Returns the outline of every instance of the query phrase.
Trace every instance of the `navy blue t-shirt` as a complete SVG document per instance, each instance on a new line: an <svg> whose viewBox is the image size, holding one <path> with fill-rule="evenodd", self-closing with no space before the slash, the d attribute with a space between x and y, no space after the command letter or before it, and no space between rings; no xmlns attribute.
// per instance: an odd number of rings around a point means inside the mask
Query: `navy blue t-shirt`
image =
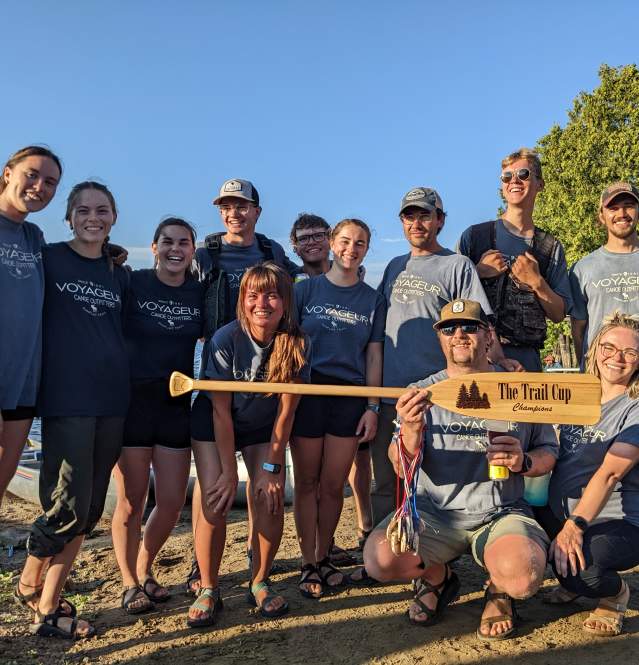
<svg viewBox="0 0 639 665"><path fill-rule="evenodd" d="M116 265L111 270L105 257L94 259L82 257L65 242L44 246L45 290L43 325L43 364L38 409L41 416L126 416L129 400L129 366L122 326L122 304L129 280L126 270Z"/></svg>
<svg viewBox="0 0 639 665"><path fill-rule="evenodd" d="M194 349L197 339L202 336L203 284L189 276L181 286L169 286L159 280L154 269L137 270L132 273L125 322L125 334L131 370L131 378L135 380L168 378L172 371L179 371L188 375L192 375Z"/></svg>

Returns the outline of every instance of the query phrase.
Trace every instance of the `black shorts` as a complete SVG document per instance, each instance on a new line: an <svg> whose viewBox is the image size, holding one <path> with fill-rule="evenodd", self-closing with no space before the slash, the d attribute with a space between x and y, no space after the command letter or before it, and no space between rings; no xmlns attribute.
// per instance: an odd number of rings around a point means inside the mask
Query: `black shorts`
<svg viewBox="0 0 639 665"><path fill-rule="evenodd" d="M156 445L174 449L190 449L190 394L174 398L170 396L168 379L157 380L133 382L131 388L131 397L124 429L123 447L151 448Z"/></svg>
<svg viewBox="0 0 639 665"><path fill-rule="evenodd" d="M297 408L292 433L293 435L311 438L318 438L328 434L339 437L356 437L356 429L360 419L365 411L368 399L361 397L303 396ZM325 375L318 372L311 372L311 384L318 384L351 385L349 382Z"/></svg>
<svg viewBox="0 0 639 665"><path fill-rule="evenodd" d="M215 437L213 425L212 403L208 396L204 393L200 391L193 403L191 411L191 435L194 440L206 442L215 442ZM258 429L246 432L234 430L235 446L235 450L240 450L245 447L258 444L270 442L274 422L269 425Z"/></svg>
<svg viewBox="0 0 639 665"><path fill-rule="evenodd" d="M36 410L35 406L30 407L22 406L18 406L14 409L1 409L2 419L5 421L16 421L32 419L36 416Z"/></svg>

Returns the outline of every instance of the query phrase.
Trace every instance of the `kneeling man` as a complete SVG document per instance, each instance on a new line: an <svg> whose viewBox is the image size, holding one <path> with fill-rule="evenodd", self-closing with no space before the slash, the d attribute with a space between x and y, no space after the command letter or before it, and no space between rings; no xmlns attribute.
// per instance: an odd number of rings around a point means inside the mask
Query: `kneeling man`
<svg viewBox="0 0 639 665"><path fill-rule="evenodd" d="M477 635L484 640L502 639L514 634L516 614L513 600L533 596L543 579L549 541L544 531L533 518L531 509L524 499L524 476L539 476L551 471L559 449L552 426L526 423L509 423L509 433L495 436L489 445L484 420L460 415L429 403L422 388L442 380L476 372L499 371L487 361L491 338L486 316L477 302L457 299L442 308L440 319L434 326L447 362L447 368L421 381L397 401L397 410L401 424L401 435L406 457L417 456L423 441L423 459L417 485L416 505L424 526L419 535L418 551L394 555L385 532L392 516L383 521L368 539L364 552L365 567L372 577L380 581L414 580L415 598L409 609L409 617L414 624L427 625L435 623L443 611L458 596L460 581L447 563L468 551L488 573L489 583L485 596L485 606ZM506 480L489 479L488 463L507 467L510 473ZM389 445L389 457L399 473L397 444Z"/></svg>

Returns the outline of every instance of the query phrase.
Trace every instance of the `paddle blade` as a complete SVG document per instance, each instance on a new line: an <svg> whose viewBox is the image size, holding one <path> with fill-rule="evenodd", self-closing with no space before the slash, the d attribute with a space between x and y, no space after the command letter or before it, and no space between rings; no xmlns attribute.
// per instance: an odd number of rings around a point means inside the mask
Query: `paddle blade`
<svg viewBox="0 0 639 665"><path fill-rule="evenodd" d="M170 377L169 386L170 395L174 397L187 393L193 390L193 386L194 384L193 379L179 372L173 372Z"/></svg>
<svg viewBox="0 0 639 665"><path fill-rule="evenodd" d="M589 374L563 374L490 372L471 374L442 381L429 387L431 401L445 409L465 415L500 420L557 424L595 424L600 418L600 408L601 388L599 379Z"/></svg>

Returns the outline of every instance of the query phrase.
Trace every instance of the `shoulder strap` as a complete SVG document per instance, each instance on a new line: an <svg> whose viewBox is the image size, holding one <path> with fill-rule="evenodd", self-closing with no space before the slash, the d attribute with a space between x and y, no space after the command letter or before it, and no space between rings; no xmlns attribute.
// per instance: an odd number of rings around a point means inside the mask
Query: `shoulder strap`
<svg viewBox="0 0 639 665"><path fill-rule="evenodd" d="M263 234L259 233L255 233L256 238L260 249L263 253L265 258L264 260L270 261L274 259L273 247L271 241L268 237Z"/></svg>
<svg viewBox="0 0 639 665"><path fill-rule="evenodd" d="M207 235L205 239L205 245L212 263L212 268L215 269L219 268L219 255L221 251L223 232L217 232L212 234Z"/></svg>
<svg viewBox="0 0 639 665"><path fill-rule="evenodd" d="M493 220L470 226L470 245L468 257L472 260L474 264L478 263L482 255L487 251L496 247L496 221Z"/></svg>
<svg viewBox="0 0 639 665"><path fill-rule="evenodd" d="M534 255L538 262L541 275L545 278L552 257L554 253L555 247L557 240L553 235L536 226L535 226L532 249Z"/></svg>

